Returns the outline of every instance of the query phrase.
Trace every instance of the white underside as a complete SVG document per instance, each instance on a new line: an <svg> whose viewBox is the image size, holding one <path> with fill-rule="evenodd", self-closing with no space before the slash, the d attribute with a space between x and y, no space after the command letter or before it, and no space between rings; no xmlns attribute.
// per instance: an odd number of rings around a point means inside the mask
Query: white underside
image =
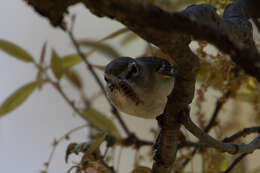
<svg viewBox="0 0 260 173"><path fill-rule="evenodd" d="M111 101L114 106L121 111L130 115L143 118L150 119L156 118L159 115L163 113L165 106L167 102L167 97L171 92L174 86L174 81L172 80L167 80L163 85L159 85L153 88L151 92L147 93L143 92L142 89L139 88L135 86L132 86L134 90L137 94L141 100L142 101L138 105L133 101L127 97L121 92L119 90L115 90L112 92L107 91L107 96Z"/></svg>

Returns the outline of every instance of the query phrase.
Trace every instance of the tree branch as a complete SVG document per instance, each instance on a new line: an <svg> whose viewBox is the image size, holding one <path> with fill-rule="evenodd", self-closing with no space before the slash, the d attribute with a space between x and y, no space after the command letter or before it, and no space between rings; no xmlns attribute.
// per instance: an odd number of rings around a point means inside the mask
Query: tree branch
<svg viewBox="0 0 260 173"><path fill-rule="evenodd" d="M260 135L258 136L248 144L244 144L244 143L239 144L225 143L217 140L210 136L206 133L204 132L197 126L193 123L188 114L187 114L183 117L182 118L182 123L185 127L187 129L202 142L206 144L209 147L215 148L223 152L227 152L231 154L244 153L251 153L257 149L259 149L260 147Z"/></svg>
<svg viewBox="0 0 260 173"><path fill-rule="evenodd" d="M260 126L256 126L254 127L246 128L236 133L231 136L224 139L223 142L232 142L238 138L247 136L248 135L252 133L259 133L260 135Z"/></svg>
<svg viewBox="0 0 260 173"><path fill-rule="evenodd" d="M226 92L217 100L215 108L211 117L207 125L204 130L205 133L209 133L210 130L216 125L216 121L217 117L219 114L219 113L223 106L226 102L228 97L229 97L231 93L232 92L228 91ZM185 167L196 153L197 153L198 149L200 149L204 147L206 147L206 145L201 144L200 143L201 147L198 147L194 148L192 152L191 153L191 157L190 157L185 160L184 161L182 165L182 167Z"/></svg>
<svg viewBox="0 0 260 173"><path fill-rule="evenodd" d="M246 153L244 153L242 154L234 160L230 166L223 172L221 173L230 173L237 164L248 154Z"/></svg>
<svg viewBox="0 0 260 173"><path fill-rule="evenodd" d="M191 40L191 35L200 40L205 40L212 43L224 52L229 54L234 62L245 70L249 74L255 77L260 81L260 56L254 44L252 37L252 28L248 20L249 17L259 17L259 0L237 0L226 9L222 19L217 15L214 8L208 5L194 5L179 13L169 13L149 3L139 0L68 0L64 2L64 0L25 0L30 4L41 14L49 18L52 24L56 26L63 26L62 21L63 16L69 6L78 2L82 2L94 14L98 16L107 16L122 23L141 37L147 41L152 43L158 47L173 58L177 65L179 76L177 76L175 88L168 98L168 102L164 112L160 119L161 129L158 139L155 157L152 173L170 173L172 162L175 160L179 139L178 135L181 124L179 119L183 116L186 121L183 121L185 127L198 137L209 146L231 153L244 152L248 152L252 149L257 146L258 140L254 141L247 145L241 147L233 144L220 142L209 136L199 128L187 117L188 107L192 100L194 95L195 79L196 74L199 68L199 59L193 54L188 46Z"/></svg>
<svg viewBox="0 0 260 173"><path fill-rule="evenodd" d="M210 130L216 125L216 121L217 117L219 114L219 113L223 106L226 102L227 98L230 96L231 92L229 91L227 91L227 92L223 94L223 96L218 99L214 110L212 115L207 125L204 130L205 133L209 133Z"/></svg>
<svg viewBox="0 0 260 173"><path fill-rule="evenodd" d="M87 68L91 73L97 83L101 89L111 108L111 111L112 113L119 122L122 127L127 135L130 136L131 134L131 133L127 126L121 117L120 113L117 111L115 107L111 104L106 96L105 88L104 87L101 81L91 65L88 61L86 57L81 51L79 46L75 39L73 34L72 29L67 31L73 44L77 52L78 53L85 64ZM73 20L72 23L72 27L73 29L74 22Z"/></svg>

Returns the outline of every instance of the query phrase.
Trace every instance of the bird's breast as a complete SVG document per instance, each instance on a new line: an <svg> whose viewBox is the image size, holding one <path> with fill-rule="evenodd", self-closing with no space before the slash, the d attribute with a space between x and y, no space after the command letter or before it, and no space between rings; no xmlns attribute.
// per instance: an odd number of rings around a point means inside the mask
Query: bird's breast
<svg viewBox="0 0 260 173"><path fill-rule="evenodd" d="M150 119L154 118L159 115L163 113L164 108L167 101L167 97L165 95L162 99L162 97L157 97L156 94L147 93L143 93L143 92L139 90L135 90L132 88L126 88L130 86L125 86L120 89L116 88L112 91L107 94L108 97L114 106L121 111L130 115L143 118Z"/></svg>

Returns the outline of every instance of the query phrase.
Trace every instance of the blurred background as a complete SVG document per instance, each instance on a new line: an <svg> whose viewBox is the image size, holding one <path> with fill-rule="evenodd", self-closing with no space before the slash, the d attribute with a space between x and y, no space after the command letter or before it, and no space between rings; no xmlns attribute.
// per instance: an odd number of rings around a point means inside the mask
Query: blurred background
<svg viewBox="0 0 260 173"><path fill-rule="evenodd" d="M36 90L33 94L23 105L0 120L0 159L1 171L16 172L25 172L29 173L38 172L42 169L50 154L52 147L52 142L63 135L69 130L84 124L84 121L74 114L72 110L60 95L56 92L52 86L47 85L40 91ZM63 55L75 52L67 34L60 29L52 27L47 20L36 14L32 8L27 5L24 1L18 0L9 1L5 0L0 7L0 19L1 23L0 34L0 38L11 41L19 45L29 52L38 60L39 60L42 47L44 42L47 41L47 50L48 58L50 56L51 48L55 49L59 55ZM0 51L0 76L1 80L0 93L0 101L1 103L12 93L18 88L36 78L36 69L33 65L22 62ZM121 24L104 18L97 18L93 15L80 4L70 9L71 13L76 14L76 21L74 33L76 37L98 39L105 37L110 33L124 27ZM53 160L50 166L49 172L65 172L70 167L65 164L64 158L66 147L69 144L65 142L58 147ZM83 63L77 69L82 75L86 83L84 87L89 95L93 95L98 90L93 81L88 74ZM138 41L124 49L118 51L125 55L136 56L144 49L142 41ZM96 54L91 58L97 63L104 65L110 61L101 54ZM72 136L72 141L83 142L86 138L86 131L84 130ZM97 105L104 110L108 110L109 106L101 101ZM73 88L65 84L65 89L69 92L73 92ZM115 40L112 44L116 45L119 42Z"/></svg>
<svg viewBox="0 0 260 173"><path fill-rule="evenodd" d="M41 91L36 90L30 98L20 107L14 111L0 119L0 167L1 171L29 173L38 172L44 169L44 163L47 161L52 149L52 144L54 140L59 138L68 132L69 130L84 124L83 120L75 114L56 90L51 85L46 85ZM45 41L47 41L47 61L52 49L55 49L58 54L62 56L71 53L76 53L67 34L59 28L53 28L48 21L34 12L35 11L22 0L3 1L0 7L0 19L1 23L0 32L0 39L6 39L19 45L29 52L39 61L42 47ZM31 64L24 63L0 51L0 77L1 81L0 90L0 103L18 88L36 78L36 68ZM93 15L81 5L77 5L69 9L71 14L76 14L76 20L74 33L77 38L85 38L98 40L103 38L113 32L124 27L124 26L114 21L104 18L98 18ZM234 117L220 116L226 122L243 120L241 126L236 126L234 130L241 129L250 125L258 125L254 118L247 116L253 114L253 108L246 102L239 103L229 100L222 111L222 115L228 115L229 112L236 111L236 120ZM72 135L70 141L62 142L57 148L48 171L50 172L66 172L71 165L65 163L64 158L67 145L71 142L84 142L87 138L87 130L85 129ZM126 46L120 46L124 37L120 36L108 42L121 54L132 57L141 56L147 45L143 40L137 39ZM130 128L142 138L150 140L153 136L149 129L156 126L156 120L145 120L127 116L123 116ZM100 91L83 64L78 64L76 69L80 74L84 82L84 90L87 96L91 97ZM119 172L130 171L133 166L133 161L131 155L134 157L134 152L130 148L123 151L126 157L121 158ZM208 89L206 96L207 102L203 109L206 114L213 111L216 100L221 94L212 89ZM104 65L108 63L110 59L103 54L96 53L88 59L95 64L100 65ZM259 151L247 157L247 166L252 170L258 166L257 162L259 158ZM100 109L104 112L109 112L109 107L102 97L95 101L94 106ZM77 99L78 95L74 91L73 86L69 85L66 81L62 81L64 88L71 98ZM208 50L214 53L217 51L213 48L209 46ZM102 72L98 71L99 75L102 76ZM195 115L196 109L193 109ZM195 42L193 46L196 47Z"/></svg>

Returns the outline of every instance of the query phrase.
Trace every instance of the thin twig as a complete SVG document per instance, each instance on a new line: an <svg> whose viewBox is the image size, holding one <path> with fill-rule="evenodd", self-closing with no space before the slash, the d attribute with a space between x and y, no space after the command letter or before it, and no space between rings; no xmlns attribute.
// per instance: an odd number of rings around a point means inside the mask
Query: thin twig
<svg viewBox="0 0 260 173"><path fill-rule="evenodd" d="M113 166L110 166L102 159L100 160L103 165L108 169L110 170L110 173L117 173Z"/></svg>
<svg viewBox="0 0 260 173"><path fill-rule="evenodd" d="M131 133L124 139L122 139L122 145L125 146L130 146L134 145L137 149L138 148L142 146L152 146L153 144L153 142L152 141L148 141L140 139L137 137L132 133ZM81 117L86 121L89 123L85 118L84 114L78 109L72 101L71 101L63 90L58 82L54 82L49 79L48 81L53 85L62 96L65 100L77 114ZM101 130L98 127L94 126L93 127L95 128L99 130ZM90 125L92 125L91 123Z"/></svg>
<svg viewBox="0 0 260 173"><path fill-rule="evenodd" d="M217 149L222 152L227 152L231 154L235 154L239 153L243 154L244 153L251 153L260 148L260 134L249 143L248 144L240 143L241 144L226 143L218 140L209 135L199 128L190 118L189 114L184 114L184 115L181 120L182 123L187 130L188 130L201 141L207 144L208 146L209 147Z"/></svg>
<svg viewBox="0 0 260 173"><path fill-rule="evenodd" d="M62 89L60 85L58 85L60 84L52 81L49 82L56 88L56 89L61 95L65 100L71 107L81 118L87 122L88 122L85 117L84 115L75 105L68 97Z"/></svg>
<svg viewBox="0 0 260 173"><path fill-rule="evenodd" d="M48 159L48 160L45 164L45 169L41 172L47 172L53 157L56 150L58 144L65 139L66 139L73 133L77 131L82 129L83 128L88 126L85 124L83 125L82 125L72 129L62 136L56 140L56 138L53 143L53 147Z"/></svg>
<svg viewBox="0 0 260 173"><path fill-rule="evenodd" d="M242 154L234 160L230 166L223 172L221 173L230 173L237 164L248 154L246 153L244 153Z"/></svg>
<svg viewBox="0 0 260 173"><path fill-rule="evenodd" d="M121 140L121 145L124 146L130 146L134 145L136 148L140 148L142 146L152 146L154 144L153 141L149 141L140 139L138 138L133 134L132 134L127 137Z"/></svg>
<svg viewBox="0 0 260 173"><path fill-rule="evenodd" d="M223 106L226 102L228 97L230 96L231 92L229 91L227 91L222 97L217 100L216 106L210 120L208 124L205 128L204 131L205 133L209 133L209 132L212 128L213 127L216 125L216 119L219 114L219 113Z"/></svg>
<svg viewBox="0 0 260 173"><path fill-rule="evenodd" d="M217 117L218 116L220 111L225 103L228 97L230 96L231 92L229 91L227 91L224 95L217 100L215 108L213 113L207 125L204 130L205 133L209 133L210 130L216 125L216 121ZM190 155L192 156L188 158L183 162L182 167L183 168L188 164L196 153L197 153L198 149L199 148L194 148Z"/></svg>
<svg viewBox="0 0 260 173"><path fill-rule="evenodd" d="M70 168L69 169L67 172L67 173L71 173L71 172L74 168L78 168L80 166L76 165L74 166L73 166Z"/></svg>
<svg viewBox="0 0 260 173"><path fill-rule="evenodd" d="M242 136L244 137L252 133L260 133L260 126L256 126L254 127L246 128L236 133L231 136L224 139L223 142L232 142L238 138L242 137Z"/></svg>
<svg viewBox="0 0 260 173"><path fill-rule="evenodd" d="M83 61L86 65L87 68L93 76L95 80L101 89L107 100L111 107L111 111L116 118L117 119L124 130L125 132L128 136L132 134L131 133L129 129L121 117L121 116L114 106L111 104L106 96L105 88L102 83L98 76L91 65L88 61L84 54L81 51L79 45L74 37L73 33L72 32L73 27L74 23L74 20L72 20L72 26L70 30L68 30L68 33L73 44L77 52L80 56Z"/></svg>

